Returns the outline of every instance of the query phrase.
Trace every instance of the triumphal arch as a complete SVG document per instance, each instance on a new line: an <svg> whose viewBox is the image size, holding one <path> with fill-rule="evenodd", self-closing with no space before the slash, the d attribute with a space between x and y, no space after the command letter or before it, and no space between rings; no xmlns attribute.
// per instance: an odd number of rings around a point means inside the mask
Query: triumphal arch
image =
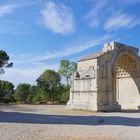
<svg viewBox="0 0 140 140"><path fill-rule="evenodd" d="M73 77L70 94L70 98L67 104L67 107L74 109L90 110L97 111L115 111L123 109L125 110L129 109L133 110L134 109L140 109L140 58L138 55L138 48L126 45L116 42L105 44L102 51L95 53L83 58L77 62L77 70Z"/></svg>

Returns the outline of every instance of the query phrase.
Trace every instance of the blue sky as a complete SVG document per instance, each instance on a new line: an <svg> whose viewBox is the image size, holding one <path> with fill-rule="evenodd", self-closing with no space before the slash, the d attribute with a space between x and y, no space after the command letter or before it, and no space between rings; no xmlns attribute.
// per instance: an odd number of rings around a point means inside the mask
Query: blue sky
<svg viewBox="0 0 140 140"><path fill-rule="evenodd" d="M1 75L1 79L11 81L16 85L23 82L35 84L35 81L44 70L49 69L53 69L57 70L59 67L59 61L62 59L69 59L75 61L84 56L93 52L101 50L103 46L103 44L112 41L117 41L134 46L140 48L140 0L71 0L5 0L0 0L0 49L4 50L10 55L10 59L14 64L13 68L7 69L4 75Z"/></svg>

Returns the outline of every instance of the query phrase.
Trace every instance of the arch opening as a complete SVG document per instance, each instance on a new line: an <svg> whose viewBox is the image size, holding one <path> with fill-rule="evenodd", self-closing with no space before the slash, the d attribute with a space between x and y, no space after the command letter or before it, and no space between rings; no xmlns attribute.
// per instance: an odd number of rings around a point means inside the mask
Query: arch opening
<svg viewBox="0 0 140 140"><path fill-rule="evenodd" d="M114 83L115 81L116 93L115 91L116 96L116 100L121 107L121 109L125 109L123 110L130 109L138 109L139 105L140 105L139 101L140 99L139 90L140 88L137 81L139 81L140 80L137 76L137 60L136 60L129 55L128 54L124 54L120 56L117 61L116 64L115 80Z"/></svg>

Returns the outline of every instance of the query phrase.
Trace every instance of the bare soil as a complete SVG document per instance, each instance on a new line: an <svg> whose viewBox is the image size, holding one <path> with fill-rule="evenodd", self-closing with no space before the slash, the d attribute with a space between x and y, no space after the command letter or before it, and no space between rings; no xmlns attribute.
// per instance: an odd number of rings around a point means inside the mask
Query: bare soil
<svg viewBox="0 0 140 140"><path fill-rule="evenodd" d="M140 132L140 111L132 111L105 113L82 111L74 111L66 109L66 105L4 105L0 104L0 140L133 140L140 140L139 134Z"/></svg>

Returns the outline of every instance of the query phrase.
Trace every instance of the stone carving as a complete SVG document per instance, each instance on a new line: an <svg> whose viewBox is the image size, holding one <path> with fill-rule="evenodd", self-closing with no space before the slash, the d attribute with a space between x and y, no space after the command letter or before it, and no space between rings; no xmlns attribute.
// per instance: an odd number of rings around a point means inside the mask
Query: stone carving
<svg viewBox="0 0 140 140"><path fill-rule="evenodd" d="M89 66L88 69L82 69L76 72L75 73L75 78L79 79L77 78L79 78L83 79L81 78L95 78L95 71L94 66Z"/></svg>
<svg viewBox="0 0 140 140"><path fill-rule="evenodd" d="M67 104L68 107L74 109L85 109L97 111L114 111L122 109L140 109L140 58L138 55L138 49L133 47L116 42L112 42L114 43L109 43L105 45L102 51L102 52L94 54L84 58L77 62L77 71L74 75L71 88L70 99L68 103Z"/></svg>
<svg viewBox="0 0 140 140"><path fill-rule="evenodd" d="M95 70L94 66L90 66L88 70L89 72L89 74L91 78L95 78Z"/></svg>

